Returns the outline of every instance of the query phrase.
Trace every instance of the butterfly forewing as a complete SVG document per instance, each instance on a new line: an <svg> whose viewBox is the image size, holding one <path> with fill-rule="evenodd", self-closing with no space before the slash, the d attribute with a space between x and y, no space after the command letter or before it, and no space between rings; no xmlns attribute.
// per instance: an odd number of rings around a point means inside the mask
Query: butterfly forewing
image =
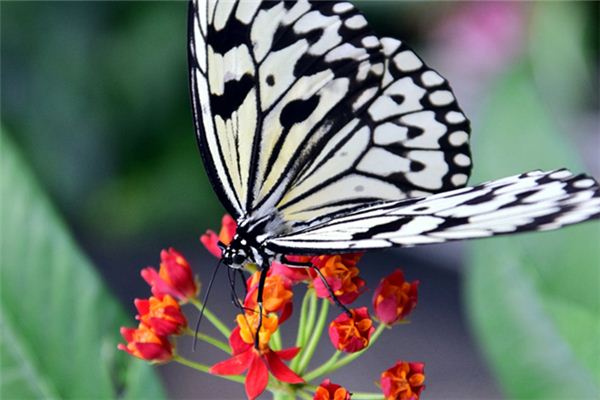
<svg viewBox="0 0 600 400"><path fill-rule="evenodd" d="M198 135L207 168L213 176L212 181L222 199L237 216L255 213L260 209L269 211L284 194L301 167L312 157L326 139L343 126L352 113L351 102L371 89L379 87L382 78L384 61L379 42L369 28L363 16L349 3L315 2L242 2L220 1L193 4L190 34L190 73ZM361 44L369 36L374 46L366 47Z"/></svg>
<svg viewBox="0 0 600 400"><path fill-rule="evenodd" d="M471 170L469 143L469 123L460 109L448 84L438 73L428 68L414 52L398 40L383 37L380 41L385 59L385 71L380 87L363 102L354 105L357 112L340 131L334 132L324 144L314 151L314 155L294 180L277 206L287 220L300 222L335 214L358 205L381 200L397 200L455 189L465 185Z"/></svg>

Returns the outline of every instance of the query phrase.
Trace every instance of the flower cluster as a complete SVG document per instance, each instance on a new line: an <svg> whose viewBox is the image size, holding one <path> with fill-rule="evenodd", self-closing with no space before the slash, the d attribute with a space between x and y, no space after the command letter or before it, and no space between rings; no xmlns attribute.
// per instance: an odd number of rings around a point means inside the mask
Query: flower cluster
<svg viewBox="0 0 600 400"><path fill-rule="evenodd" d="M245 281L245 296L234 300L240 311L231 330L197 300L200 287L184 257L173 249L161 251L161 263L158 271L151 267L142 270L142 276L151 287L152 295L146 299L135 299L139 328L122 328L122 334L127 343L119 345L119 349L146 360L157 363L173 360L202 371L244 383L247 398L255 399L266 390L291 396L309 397L309 383L328 374L355 360L378 339L385 329L405 321L417 304L418 281L408 282L399 269L381 280L373 295L372 303L373 317L367 307L351 306L367 289L365 280L360 277L359 263L363 253L310 256L287 255L276 261L266 271L251 271ZM380 379L381 389L386 399L417 400L424 388L424 363L398 361L395 365L382 373ZM210 366L186 359L174 353L173 338L181 334L189 334L228 353L228 357ZM209 230L199 240L213 256L220 258L223 248L231 243L237 228L236 222L227 214L223 219L219 234ZM208 320L228 339L228 343L188 328L180 306L188 302L203 311ZM297 286L306 287L299 315L299 325L295 346L282 349L280 327L293 315L293 298ZM314 399L346 400L351 398L352 392L326 378L313 392ZM334 352L330 359L309 371L310 361L326 329ZM334 302L350 308L343 310L327 324L329 310ZM261 275L264 282L262 293L262 308L258 298Z"/></svg>
<svg viewBox="0 0 600 400"><path fill-rule="evenodd" d="M119 344L118 348L142 359L158 363L169 361L173 355L173 346L168 336L180 334L187 325L187 321L181 310L179 302L185 302L193 298L198 294L199 288L187 260L178 252L172 248L161 252L161 263L158 271L151 267L143 269L141 274L151 287L152 296L147 299L136 299L134 303L138 312L136 319L140 321L138 328L134 329L125 327L121 328L121 333L128 344Z"/></svg>

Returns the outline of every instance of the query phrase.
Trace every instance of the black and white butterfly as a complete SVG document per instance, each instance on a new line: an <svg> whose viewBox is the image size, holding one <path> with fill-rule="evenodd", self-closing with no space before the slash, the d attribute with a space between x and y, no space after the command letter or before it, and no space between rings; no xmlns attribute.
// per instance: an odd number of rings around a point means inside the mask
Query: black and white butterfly
<svg viewBox="0 0 600 400"><path fill-rule="evenodd" d="M224 252L223 263L235 269L250 261L263 268L263 279L271 261L285 254L323 254L419 245L521 232L552 229L600 217L600 190L595 179L564 170L534 171L465 188L471 169L469 125L445 79L429 67L406 45L397 39L377 37L362 14L351 3L318 1L235 1L201 0L190 4L189 25L189 56L193 111L199 146L210 180L226 210L238 221L237 235Z"/></svg>

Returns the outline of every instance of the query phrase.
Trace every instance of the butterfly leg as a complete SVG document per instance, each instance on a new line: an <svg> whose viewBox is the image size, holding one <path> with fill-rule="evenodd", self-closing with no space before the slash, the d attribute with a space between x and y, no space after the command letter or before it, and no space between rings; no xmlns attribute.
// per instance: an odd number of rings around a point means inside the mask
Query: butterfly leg
<svg viewBox="0 0 600 400"><path fill-rule="evenodd" d="M260 276L259 280L257 298L257 302L259 309L259 318L255 338L255 343L254 345L257 350L259 347L259 339L260 329L262 325L263 313L263 295L267 274L269 270L271 262L267 261L262 263L260 270Z"/></svg>
<svg viewBox="0 0 600 400"><path fill-rule="evenodd" d="M320 270L320 269L310 262L300 262L288 260L284 255L281 260L287 265L292 268L300 268L300 267L313 269L317 274L324 285L328 292L330 297L338 307L344 311L349 317L352 317L352 313L345 305L340 302L338 298L333 291L333 290Z"/></svg>

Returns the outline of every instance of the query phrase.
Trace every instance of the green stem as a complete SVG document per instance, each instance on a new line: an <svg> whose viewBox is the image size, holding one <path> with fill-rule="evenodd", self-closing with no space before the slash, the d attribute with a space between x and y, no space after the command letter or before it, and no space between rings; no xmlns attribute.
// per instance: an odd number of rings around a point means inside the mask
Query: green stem
<svg viewBox="0 0 600 400"><path fill-rule="evenodd" d="M382 393L377 393L357 392L353 392L352 395L352 399L355 400L384 400L384 397Z"/></svg>
<svg viewBox="0 0 600 400"><path fill-rule="evenodd" d="M305 332L306 332L305 328L307 316L307 312L310 296L310 291L307 289L303 298L300 313L298 331L296 341L296 347L302 347L304 343L305 337Z"/></svg>
<svg viewBox="0 0 600 400"><path fill-rule="evenodd" d="M344 357L340 360L332 363L330 363L331 359L326 363L329 364L326 369L324 365L308 373L304 377L306 381L311 380L316 378L320 376L328 374L350 363L359 357L369 349L377 340L383 332L387 327L386 325L380 323L371 337L370 341L369 346L362 350L358 352L350 354Z"/></svg>
<svg viewBox="0 0 600 400"><path fill-rule="evenodd" d="M304 400L312 400L314 396L309 393L302 390L299 390L296 392L298 397L302 398Z"/></svg>
<svg viewBox="0 0 600 400"><path fill-rule="evenodd" d="M276 351L281 350L282 346L281 336L279 327L271 336L270 339L270 347L274 350Z"/></svg>
<svg viewBox="0 0 600 400"><path fill-rule="evenodd" d="M308 305L308 309L305 320L303 325L300 325L300 329L302 330L302 336L299 332L299 337L297 341L296 346L301 348L300 354L291 361L290 368L295 371L298 371L302 355L305 351L305 347L306 341L314 326L315 322L316 313L317 307L317 298L315 293L313 289L307 289L305 295L305 299L307 299Z"/></svg>
<svg viewBox="0 0 600 400"><path fill-rule="evenodd" d="M328 371L334 365L335 365L342 353L339 351L337 351L330 357L331 358L319 367L312 371L304 375L304 379L308 382L322 375Z"/></svg>
<svg viewBox="0 0 600 400"><path fill-rule="evenodd" d="M231 332L224 323L220 321L221 320L206 307L204 310L204 315L221 334L227 338L229 338ZM202 303L198 299L192 298L188 300L199 310L202 311Z"/></svg>
<svg viewBox="0 0 600 400"><path fill-rule="evenodd" d="M209 371L210 367L204 364L198 363L184 358L178 355L173 356L173 360L181 364L205 373L210 373ZM244 384L245 380L245 377L238 375L213 375L224 379Z"/></svg>
<svg viewBox="0 0 600 400"><path fill-rule="evenodd" d="M298 367L298 372L301 376L303 372L304 372L308 365L315 351L326 323L328 314L329 306L329 299L322 299L321 307L318 319L315 325L315 328L310 330L311 335L308 339L308 343L305 348L301 355L301 360Z"/></svg>
<svg viewBox="0 0 600 400"><path fill-rule="evenodd" d="M220 349L229 354L231 354L231 350L228 344L224 342L205 334L199 332L196 334L191 328L186 328L184 331L185 334L191 336L196 336L198 339L208 343Z"/></svg>

